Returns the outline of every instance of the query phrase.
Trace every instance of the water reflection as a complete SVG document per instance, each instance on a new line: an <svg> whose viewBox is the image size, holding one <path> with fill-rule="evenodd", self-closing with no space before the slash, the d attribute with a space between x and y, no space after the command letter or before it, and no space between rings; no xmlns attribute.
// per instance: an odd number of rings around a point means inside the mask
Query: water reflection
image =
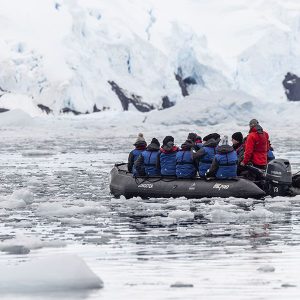
<svg viewBox="0 0 300 300"><path fill-rule="evenodd" d="M19 295L20 299L121 299L180 299L184 298L225 299L271 299L281 299L296 298L300 285L300 272L294 263L299 259L300 243L300 198L268 198L264 201L249 199L154 199L144 200L137 198L127 200L123 198L115 199L109 195L108 184L110 169L114 162L126 159L129 145L126 138L118 139L118 148L110 141L100 137L97 141L83 138L78 142L71 139L49 139L38 143L40 151L35 153L36 141L30 139L21 141L9 140L6 149L2 148L0 158L1 196L0 207L5 196L16 204L14 208L0 208L0 241L23 244L30 249L30 253L22 257L1 252L0 262L15 263L23 259L31 259L36 255L45 255L55 252L76 253L83 257L94 271L104 280L105 288L101 291L82 292L71 294L61 293L42 295ZM279 156L285 154L298 166L300 161L299 144L277 144ZM21 200L10 196L22 187L34 194L33 200L21 205ZM50 248L49 242L62 242L69 246L62 248ZM177 280L194 287L191 288L175 288ZM8 300L17 299L15 295L1 295L1 299ZM109 148L99 147L94 145L105 145ZM19 239L20 235L28 238Z"/></svg>

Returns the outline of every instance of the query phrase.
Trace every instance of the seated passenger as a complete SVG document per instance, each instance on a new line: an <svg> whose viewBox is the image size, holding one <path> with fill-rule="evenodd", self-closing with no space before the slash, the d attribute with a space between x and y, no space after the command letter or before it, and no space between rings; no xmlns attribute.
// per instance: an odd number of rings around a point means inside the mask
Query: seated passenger
<svg viewBox="0 0 300 300"><path fill-rule="evenodd" d="M243 134L240 132L235 132L232 136L232 146L237 153L239 150L243 145Z"/></svg>
<svg viewBox="0 0 300 300"><path fill-rule="evenodd" d="M196 139L194 145L195 143L194 149L197 151L201 149L203 145L201 136L197 135Z"/></svg>
<svg viewBox="0 0 300 300"><path fill-rule="evenodd" d="M190 140L194 143L196 139L197 135L196 133L189 133L187 139L188 140Z"/></svg>
<svg viewBox="0 0 300 300"><path fill-rule="evenodd" d="M275 159L275 156L273 152L274 150L272 146L271 145L270 140L269 142L269 149L267 155L267 161L269 162Z"/></svg>
<svg viewBox="0 0 300 300"><path fill-rule="evenodd" d="M191 140L193 143L193 148L196 152L197 151L202 147L202 138L200 136L195 133L189 133L187 139L187 140Z"/></svg>
<svg viewBox="0 0 300 300"><path fill-rule="evenodd" d="M244 167L240 166L240 163L243 161L244 157L245 144L246 138L243 138L243 136L241 132L235 132L232 136L232 146L236 152L237 153L238 161L237 174L240 175L245 169Z"/></svg>
<svg viewBox="0 0 300 300"><path fill-rule="evenodd" d="M174 145L174 138L171 136L166 136L163 141L163 145L160 149L160 151L157 157L157 163L156 167L160 170L161 175L166 176L176 176L176 154L178 150L178 147Z"/></svg>
<svg viewBox="0 0 300 300"><path fill-rule="evenodd" d="M236 152L232 146L228 145L228 137L224 136L221 141L221 145L217 147L217 153L214 158L211 166L209 170L206 174L207 178L211 177L215 177L218 179L228 179L235 178L237 175L237 156Z"/></svg>
<svg viewBox="0 0 300 300"><path fill-rule="evenodd" d="M176 174L177 178L192 178L196 176L196 167L193 161L193 155L192 151L193 143L191 140L187 140L181 145L181 149L177 152L176 157Z"/></svg>
<svg viewBox="0 0 300 300"><path fill-rule="evenodd" d="M138 157L146 148L147 144L144 138L142 133L139 133L136 142L133 144L135 147L136 148L129 153L128 162L128 171L132 173L135 177L137 174L136 169L134 165L134 163Z"/></svg>
<svg viewBox="0 0 300 300"><path fill-rule="evenodd" d="M220 140L220 135L216 133L212 133L203 138L204 143L203 144L202 148L195 153L193 154L193 158L196 162L198 166L199 176L204 178L207 171L210 167L212 163L214 157L216 153L216 148Z"/></svg>
<svg viewBox="0 0 300 300"><path fill-rule="evenodd" d="M159 141L155 138L153 138L151 142L147 147L146 150L141 153L135 162L134 165L136 169L139 176L156 176L160 175L160 170L156 168L156 165L157 157L159 153L160 145Z"/></svg>

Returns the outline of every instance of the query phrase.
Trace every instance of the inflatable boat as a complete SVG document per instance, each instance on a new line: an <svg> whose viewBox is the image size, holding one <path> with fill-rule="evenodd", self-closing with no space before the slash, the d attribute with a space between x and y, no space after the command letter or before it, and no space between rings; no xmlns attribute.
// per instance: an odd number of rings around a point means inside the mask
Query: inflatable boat
<svg viewBox="0 0 300 300"><path fill-rule="evenodd" d="M119 197L122 195L128 198L138 196L143 198L158 197L168 198L170 197L203 198L220 197L225 198L230 197L263 199L266 195L277 196L288 196L300 194L300 188L292 187L292 178L290 165L287 160L278 159L271 162L264 173L260 182L253 182L243 178L239 178L228 180L218 180L216 179L207 181L198 177L193 179L178 179L175 177L135 177L128 172L126 163L115 164L114 168L111 171L110 190L112 195Z"/></svg>

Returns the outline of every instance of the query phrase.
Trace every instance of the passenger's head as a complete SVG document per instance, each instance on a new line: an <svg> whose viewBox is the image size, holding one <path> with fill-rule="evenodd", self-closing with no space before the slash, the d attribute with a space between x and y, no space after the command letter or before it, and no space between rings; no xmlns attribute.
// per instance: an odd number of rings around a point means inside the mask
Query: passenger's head
<svg viewBox="0 0 300 300"><path fill-rule="evenodd" d="M217 133L212 133L208 135L203 138L203 141L207 141L211 139L217 140L220 139L220 135Z"/></svg>
<svg viewBox="0 0 300 300"><path fill-rule="evenodd" d="M192 140L188 139L181 145L181 147L182 149L189 150L193 147L194 143Z"/></svg>
<svg viewBox="0 0 300 300"><path fill-rule="evenodd" d="M232 136L232 144L235 145L242 144L243 142L243 134L240 132L235 132Z"/></svg>
<svg viewBox="0 0 300 300"><path fill-rule="evenodd" d="M159 141L155 138L154 137L151 141L151 144L154 144L158 146L159 148L160 146L160 145Z"/></svg>
<svg viewBox="0 0 300 300"><path fill-rule="evenodd" d="M226 145L228 145L228 136L226 135L224 135L221 140L219 145L221 146Z"/></svg>
<svg viewBox="0 0 300 300"><path fill-rule="evenodd" d="M193 141L191 142L195 142L197 137L197 134L195 133L189 133L187 139Z"/></svg>
<svg viewBox="0 0 300 300"><path fill-rule="evenodd" d="M134 146L146 145L146 142L142 133L139 133L137 138L134 144Z"/></svg>
<svg viewBox="0 0 300 300"><path fill-rule="evenodd" d="M252 119L251 121L250 119L249 125L250 129L258 125L259 125L259 123L257 119Z"/></svg>
<svg viewBox="0 0 300 300"><path fill-rule="evenodd" d="M202 143L202 139L201 136L197 135L195 142L198 143Z"/></svg>
<svg viewBox="0 0 300 300"><path fill-rule="evenodd" d="M166 136L163 140L163 145L167 145L169 143L173 143L174 145L174 137L170 136Z"/></svg>

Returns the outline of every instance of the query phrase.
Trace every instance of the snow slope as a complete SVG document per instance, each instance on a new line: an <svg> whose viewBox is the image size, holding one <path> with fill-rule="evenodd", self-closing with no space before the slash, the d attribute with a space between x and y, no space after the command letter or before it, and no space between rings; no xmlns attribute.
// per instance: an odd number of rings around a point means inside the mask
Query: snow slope
<svg viewBox="0 0 300 300"><path fill-rule="evenodd" d="M163 97L168 96L171 101L179 103L183 101L180 88L174 74L181 68L183 78L193 78L197 84L188 87L189 93L195 98L204 91L209 93L220 92L230 95L232 91L240 91L239 97L242 102L247 101L246 93L260 99L264 102L277 102L278 107L287 100L281 83L287 71L300 75L300 64L298 59L300 52L299 39L300 3L296 0L281 1L277 0L233 0L222 2L217 0L207 1L185 0L173 1L143 0L116 0L108 1L86 0L44 0L10 1L0 0L0 97L0 108L19 108L33 116L43 113L36 105L41 104L48 107L56 114L67 108L83 113L99 109L122 110L121 102L111 88L109 81L115 82L129 94L134 94L141 97L142 101L160 109ZM211 101L210 106L217 107L218 103ZM135 109L130 104L129 109Z"/></svg>

